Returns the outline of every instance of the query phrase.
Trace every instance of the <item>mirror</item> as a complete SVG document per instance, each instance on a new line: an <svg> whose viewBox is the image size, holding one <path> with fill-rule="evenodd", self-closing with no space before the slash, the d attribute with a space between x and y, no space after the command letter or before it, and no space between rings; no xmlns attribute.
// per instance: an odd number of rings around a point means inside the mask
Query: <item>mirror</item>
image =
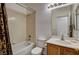
<svg viewBox="0 0 79 59"><path fill-rule="evenodd" d="M72 37L79 38L79 5L77 4L74 4L64 7L56 9L57 10L52 10L52 34L55 35L60 35L61 36L62 35Z"/></svg>
<svg viewBox="0 0 79 59"><path fill-rule="evenodd" d="M57 28L57 35L60 36L65 35L63 36L68 36L69 25L68 22L69 18L68 20L68 16L61 16L56 18Z"/></svg>
<svg viewBox="0 0 79 59"><path fill-rule="evenodd" d="M76 29L75 30L76 34L75 34L78 40L79 40L79 4L76 10L76 16L75 14L76 18L75 21L76 19L75 26L76 24Z"/></svg>
<svg viewBox="0 0 79 59"><path fill-rule="evenodd" d="M69 16L70 11L70 7L72 6L66 6L68 7L59 8L55 10L52 10L52 35L56 35L60 36L64 35L62 36L69 36L69 32L70 20L70 16L69 18L70 14Z"/></svg>

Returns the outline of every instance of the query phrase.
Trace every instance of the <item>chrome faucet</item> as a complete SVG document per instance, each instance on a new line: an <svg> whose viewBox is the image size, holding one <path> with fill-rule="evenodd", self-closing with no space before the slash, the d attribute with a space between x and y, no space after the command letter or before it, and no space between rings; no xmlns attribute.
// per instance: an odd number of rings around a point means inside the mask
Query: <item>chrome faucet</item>
<svg viewBox="0 0 79 59"><path fill-rule="evenodd" d="M62 34L61 40L64 40L64 35Z"/></svg>

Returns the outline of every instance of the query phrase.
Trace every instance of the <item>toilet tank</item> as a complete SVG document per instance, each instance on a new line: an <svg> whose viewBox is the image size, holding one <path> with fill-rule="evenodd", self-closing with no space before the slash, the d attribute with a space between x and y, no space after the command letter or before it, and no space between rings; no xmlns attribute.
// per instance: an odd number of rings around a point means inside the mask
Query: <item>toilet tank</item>
<svg viewBox="0 0 79 59"><path fill-rule="evenodd" d="M36 45L39 47L43 48L45 46L46 42L45 43L46 39L37 39L37 41Z"/></svg>

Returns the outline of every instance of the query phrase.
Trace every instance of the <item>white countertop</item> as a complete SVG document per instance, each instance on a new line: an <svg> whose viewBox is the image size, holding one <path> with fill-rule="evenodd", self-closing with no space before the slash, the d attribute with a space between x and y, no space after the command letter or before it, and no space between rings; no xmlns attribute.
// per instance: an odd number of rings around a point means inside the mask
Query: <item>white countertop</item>
<svg viewBox="0 0 79 59"><path fill-rule="evenodd" d="M61 41L61 37L57 36L53 36L48 40L46 41L47 43L54 44L61 46L67 47L70 48L79 49L79 41L73 40L71 42L71 38L65 38L64 42L62 39ZM72 42L73 41L75 42Z"/></svg>

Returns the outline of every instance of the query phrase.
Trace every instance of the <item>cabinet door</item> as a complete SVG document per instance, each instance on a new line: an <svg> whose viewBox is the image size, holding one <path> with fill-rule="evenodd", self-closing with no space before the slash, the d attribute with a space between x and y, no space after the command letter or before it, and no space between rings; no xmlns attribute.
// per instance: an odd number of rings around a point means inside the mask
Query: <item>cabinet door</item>
<svg viewBox="0 0 79 59"><path fill-rule="evenodd" d="M79 48L77 51L77 55L79 55Z"/></svg>
<svg viewBox="0 0 79 59"><path fill-rule="evenodd" d="M63 47L62 50L62 54L65 55L77 55L77 51L75 49Z"/></svg>
<svg viewBox="0 0 79 59"><path fill-rule="evenodd" d="M50 44L47 45L48 49L47 48L48 52L48 55L60 55L60 47L56 45Z"/></svg>

